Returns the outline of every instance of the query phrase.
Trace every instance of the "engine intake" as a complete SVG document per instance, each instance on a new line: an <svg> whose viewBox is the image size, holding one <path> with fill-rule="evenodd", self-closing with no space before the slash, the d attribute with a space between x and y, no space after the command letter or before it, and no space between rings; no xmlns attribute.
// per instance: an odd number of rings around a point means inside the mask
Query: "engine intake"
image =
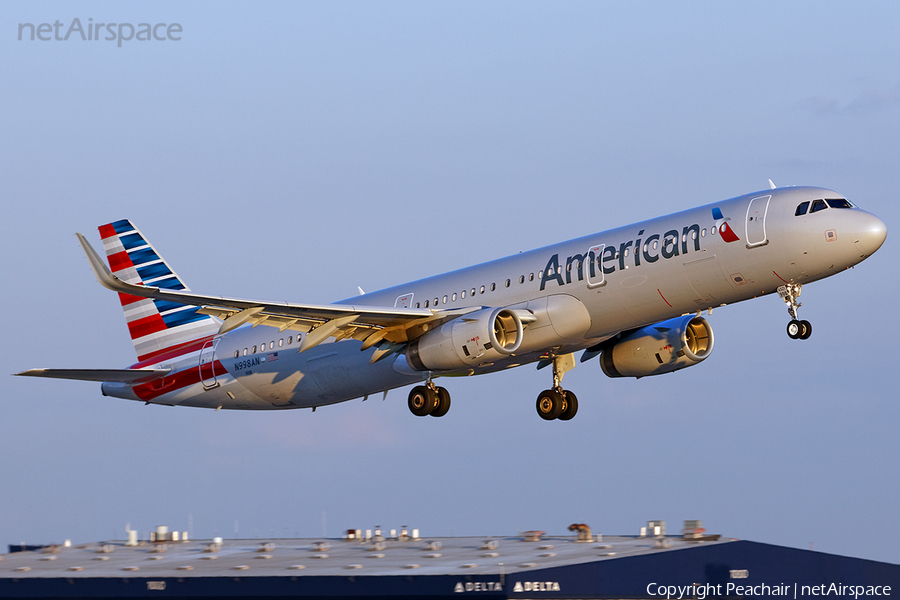
<svg viewBox="0 0 900 600"><path fill-rule="evenodd" d="M642 328L625 337L603 351L600 358L601 369L609 377L641 377L673 372L699 363L706 359L713 349L714 340L712 328L704 318L693 316L682 316Z"/></svg>
<svg viewBox="0 0 900 600"><path fill-rule="evenodd" d="M515 311L505 308L488 308L455 319L411 342L406 351L407 363L417 371L438 370L451 370L473 366L507 357L518 349L523 340L523 327L521 319Z"/></svg>

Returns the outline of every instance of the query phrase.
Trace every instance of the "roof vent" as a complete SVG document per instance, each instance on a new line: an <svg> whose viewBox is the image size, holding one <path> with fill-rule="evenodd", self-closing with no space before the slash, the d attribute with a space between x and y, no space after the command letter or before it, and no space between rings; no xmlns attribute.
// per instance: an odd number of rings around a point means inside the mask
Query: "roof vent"
<svg viewBox="0 0 900 600"><path fill-rule="evenodd" d="M151 533L151 542L164 542L169 540L170 538L167 526L157 526L156 531Z"/></svg>
<svg viewBox="0 0 900 600"><path fill-rule="evenodd" d="M721 536L717 534L708 534L704 528L701 520L685 520L682 532L684 540L695 542L714 541L718 540Z"/></svg>
<svg viewBox="0 0 900 600"><path fill-rule="evenodd" d="M584 524L574 523L568 527L568 531L577 531L577 542L589 542L593 541L591 530L588 525Z"/></svg>
<svg viewBox="0 0 900 600"><path fill-rule="evenodd" d="M682 532L684 539L697 538L701 537L706 531L702 524L702 520L685 520Z"/></svg>
<svg viewBox="0 0 900 600"><path fill-rule="evenodd" d="M529 542L538 542L545 533L544 531L534 530L531 530L523 532L524 541Z"/></svg>

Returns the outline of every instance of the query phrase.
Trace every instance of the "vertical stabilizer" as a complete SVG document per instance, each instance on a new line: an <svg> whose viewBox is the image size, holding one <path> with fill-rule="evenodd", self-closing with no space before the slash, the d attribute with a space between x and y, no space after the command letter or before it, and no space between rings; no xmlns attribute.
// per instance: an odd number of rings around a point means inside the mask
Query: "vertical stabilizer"
<svg viewBox="0 0 900 600"><path fill-rule="evenodd" d="M190 351L215 335L221 323L218 319L197 313L199 307L143 298L119 293L129 330L139 361L150 361L170 352L179 350ZM127 283L177 290L188 289L138 230L126 219L98 227L111 270L115 276Z"/></svg>

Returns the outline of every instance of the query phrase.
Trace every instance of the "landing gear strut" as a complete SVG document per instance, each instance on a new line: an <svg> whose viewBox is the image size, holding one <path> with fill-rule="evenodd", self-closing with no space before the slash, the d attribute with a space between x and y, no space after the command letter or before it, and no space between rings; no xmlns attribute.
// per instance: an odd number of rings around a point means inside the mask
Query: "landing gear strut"
<svg viewBox="0 0 900 600"><path fill-rule="evenodd" d="M778 294L788 306L788 311L791 317L791 321L787 324L787 334L792 339L807 339L811 336L812 330L812 326L810 322L805 320L798 320L797 316L797 312L801 304L797 299L801 293L801 284L786 284L777 289Z"/></svg>
<svg viewBox="0 0 900 600"><path fill-rule="evenodd" d="M449 393L445 388L436 386L430 378L425 385L415 386L411 391L408 398L408 406L411 412L417 416L425 416L430 415L436 417L440 417L445 415L449 411L451 402Z"/></svg>
<svg viewBox="0 0 900 600"><path fill-rule="evenodd" d="M546 420L569 420L574 417L578 409L578 400L574 393L562 388L561 381L565 373L575 367L575 361L573 353L560 356L554 355L552 359L553 373L553 388L542 392L537 398L536 407L539 416Z"/></svg>

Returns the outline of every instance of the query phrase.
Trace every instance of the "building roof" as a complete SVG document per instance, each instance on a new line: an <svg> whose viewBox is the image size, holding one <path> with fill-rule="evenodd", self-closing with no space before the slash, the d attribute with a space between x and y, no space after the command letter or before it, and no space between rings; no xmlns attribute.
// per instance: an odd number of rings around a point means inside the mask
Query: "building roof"
<svg viewBox="0 0 900 600"><path fill-rule="evenodd" d="M48 546L35 551L0 555L0 578L67 577L120 577L131 575L138 577L268 576L407 575L489 574L521 572L595 561L673 551L702 544L725 544L731 540L693 541L670 537L602 536L592 536L592 541L578 541L575 536L543 536L535 541L526 541L527 536L510 537L441 537L371 540L300 539L224 540L217 544L210 540L143 542L136 546L117 541L70 546Z"/></svg>

